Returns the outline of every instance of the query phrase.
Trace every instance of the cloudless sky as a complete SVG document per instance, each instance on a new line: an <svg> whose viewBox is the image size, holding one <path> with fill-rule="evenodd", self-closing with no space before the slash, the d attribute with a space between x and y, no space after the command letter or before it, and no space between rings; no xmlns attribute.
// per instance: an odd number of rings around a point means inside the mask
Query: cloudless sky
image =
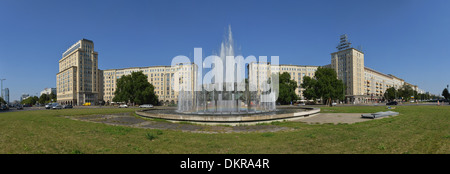
<svg viewBox="0 0 450 174"><path fill-rule="evenodd" d="M242 55L269 56L279 56L281 64L308 65L322 66L331 63L331 53L335 51L341 34L347 34L354 47L361 45L365 55L365 66L387 74L392 74L435 94L440 94L450 81L448 70L450 63L450 0L332 0L304 1L246 0L162 1L128 1L102 0L90 1L38 0L0 0L0 78L8 79L3 82L4 88L9 88L11 101L18 100L23 92L34 96L46 87L56 87L56 73L58 73L58 62L62 57L62 53L78 40L85 38L94 41L94 50L99 53L99 69L109 69L163 65L170 65L172 58L178 55L185 55L192 58L195 46L203 48L204 57L218 51L228 26L231 25L235 44Z"/></svg>

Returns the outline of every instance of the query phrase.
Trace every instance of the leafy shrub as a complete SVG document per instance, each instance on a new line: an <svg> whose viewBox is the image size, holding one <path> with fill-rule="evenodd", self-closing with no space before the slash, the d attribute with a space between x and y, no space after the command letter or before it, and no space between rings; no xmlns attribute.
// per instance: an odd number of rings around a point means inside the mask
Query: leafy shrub
<svg viewBox="0 0 450 174"><path fill-rule="evenodd" d="M157 138L157 136L152 133L146 133L146 138L150 140L153 140Z"/></svg>

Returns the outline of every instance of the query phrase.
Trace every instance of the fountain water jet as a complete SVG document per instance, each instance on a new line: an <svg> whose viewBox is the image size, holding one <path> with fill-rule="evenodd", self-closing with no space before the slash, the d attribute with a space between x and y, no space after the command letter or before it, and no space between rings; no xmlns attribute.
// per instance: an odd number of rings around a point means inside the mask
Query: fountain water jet
<svg viewBox="0 0 450 174"><path fill-rule="evenodd" d="M178 113L197 114L229 115L236 114L250 114L275 111L276 110L275 99L275 94L273 93L268 97L265 95L264 97L256 91L251 91L248 82L244 83L246 86L244 91L238 90L238 85L242 83L243 78L239 79L238 77L244 75L238 73L235 62L227 62L227 57L232 57L234 60L235 54L235 48L231 30L231 26L229 26L227 36L221 44L219 54L220 59L222 62L222 68L214 68L215 71L223 70L223 72L215 72L215 75L221 75L225 82L217 81L217 77L214 78L214 83L210 84L203 84L199 87L202 89L198 91L188 90L180 90L178 98L178 109L176 110ZM212 89L213 85L220 85L223 90L205 90L208 89ZM224 73L227 68L234 69L233 73ZM216 62L213 66L217 66ZM244 72L239 73L245 73L245 69Z"/></svg>

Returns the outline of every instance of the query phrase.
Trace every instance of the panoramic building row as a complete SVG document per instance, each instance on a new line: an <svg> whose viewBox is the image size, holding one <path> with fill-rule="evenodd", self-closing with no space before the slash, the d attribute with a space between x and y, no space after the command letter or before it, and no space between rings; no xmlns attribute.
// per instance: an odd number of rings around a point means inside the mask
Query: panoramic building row
<svg viewBox="0 0 450 174"><path fill-rule="evenodd" d="M179 79L183 78L187 80L183 85L188 85L193 89L197 81L197 73L198 68L195 64L170 66L156 66L115 69L102 70L98 69L98 53L94 51L94 44L91 40L83 39L74 44L62 54L62 58L59 61L59 71L56 75L57 84L56 87L58 102L62 104L82 105L90 102L92 106L101 103L112 104L117 85L117 80L124 75L128 75L134 72L141 71L148 77L147 81L154 86L154 91L158 97L158 101L162 104L178 104L178 92L173 90L179 87ZM319 67L325 67L335 69L338 79L343 81L346 87L345 94L345 102L350 103L364 103L382 100L384 92L391 87L398 89L407 84L420 93L425 93L416 86L406 82L402 79L390 74L385 74L364 66L364 54L361 50L353 48L346 35L342 35L336 52L331 53L331 64L320 66L294 65L272 65L268 62L251 62L247 67L247 77L250 84L260 84L260 82L268 79L272 72L289 73L292 80L296 81L299 88L294 92L299 96L301 100L306 100L303 96L303 90L300 86L305 76L314 77L315 73Z"/></svg>
<svg viewBox="0 0 450 174"><path fill-rule="evenodd" d="M391 87L398 89L405 85L409 85L411 88L419 93L426 93L416 86L406 82L402 79L390 74L385 74L364 66L364 54L361 50L351 47L351 44L348 40L347 35L341 35L339 45L336 47L338 52L331 53L331 64L325 65L320 67L330 68L335 69L338 79L342 80L346 87L345 92L345 102L350 103L364 103L378 101L382 100L386 90ZM249 67L249 74L257 74L249 77L249 81L257 82L261 75L266 76L265 70L277 70L279 66L279 72L282 73L286 72L290 74L292 80L296 81L299 88L295 91L301 100L305 100L302 93L303 90L300 86L303 80L304 76L314 77L315 72L319 66L287 65L282 65L272 66L268 63L252 63ZM250 80L253 77L255 80ZM252 73L251 71L257 71Z"/></svg>
<svg viewBox="0 0 450 174"><path fill-rule="evenodd" d="M414 90L424 93L416 85L412 85L397 77L389 74L385 74L369 68L364 65L364 54L361 50L353 48L348 40L347 35L341 35L339 45L336 47L338 51L331 54L331 64L324 67L330 67L336 71L338 79L342 80L346 86L345 96L347 102L363 103L382 100L384 93L388 88L393 87L397 89L401 88L404 84L411 86Z"/></svg>

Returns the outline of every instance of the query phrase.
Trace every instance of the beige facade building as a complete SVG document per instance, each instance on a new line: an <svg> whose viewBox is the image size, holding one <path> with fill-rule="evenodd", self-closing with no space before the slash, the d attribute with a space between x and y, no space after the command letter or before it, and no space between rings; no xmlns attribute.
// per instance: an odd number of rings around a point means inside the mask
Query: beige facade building
<svg viewBox="0 0 450 174"><path fill-rule="evenodd" d="M156 66L101 70L98 69L98 53L94 51L94 43L86 39L82 39L74 44L62 54L62 58L59 61L59 71L56 76L57 80L57 97L59 103L64 104L81 105L88 102L92 104L98 104L100 100L108 104L112 104L117 85L117 80L124 75L128 75L134 72L141 71L148 77L147 81L153 85L155 94L158 95L158 101L163 104L178 104L178 93L176 89L180 87L190 87L193 89L197 82L197 65L191 63L183 66L179 64L175 66ZM413 85L406 82L402 79L390 74L384 74L364 66L364 53L360 50L351 47L346 35L342 35L338 47L338 51L331 54L331 63L322 67L332 68L336 71L338 79L342 79L346 87L345 96L348 103L361 103L381 100L386 90L391 87L398 89L405 85L409 85L415 90L423 93L424 91ZM248 64L248 79L250 86L254 85L254 89L261 90L260 83L269 80L272 73L289 73L292 80L296 81L298 86L296 93L303 101L303 90L300 86L305 76L314 77L317 70L320 66L296 65L272 65L267 62L253 62ZM179 79L185 79L186 81L180 83Z"/></svg>
<svg viewBox="0 0 450 174"><path fill-rule="evenodd" d="M382 100L385 92L388 88L393 87L397 89L401 88L404 84L411 86L414 90L418 90L417 86L405 82L404 80L390 74L385 74L364 66L364 53L357 49L351 47L346 35L342 35L340 38L340 42L337 47L338 51L331 54L331 64L327 66L336 70L338 79L342 79L346 87L346 102L363 103Z"/></svg>
<svg viewBox="0 0 450 174"><path fill-rule="evenodd" d="M178 104L178 93L176 89L181 86L176 85L178 84L185 85L182 87L187 87L188 84L193 89L196 82L197 68L194 64L187 65L165 66L136 67L131 68L113 69L103 70L103 90L104 95L103 98L107 105L113 103L114 93L117 87L117 80L121 77L125 75L129 75L133 72L141 71L148 77L147 81L154 86L154 91L157 96L158 94L158 101L162 104ZM187 82L183 83L179 80L184 78ZM176 82L178 78L179 83Z"/></svg>
<svg viewBox="0 0 450 174"><path fill-rule="evenodd" d="M292 81L293 80L296 81L298 87L296 91L295 90L296 93L300 98L302 100L304 99L303 92L304 89L300 87L300 86L303 81L303 79L305 76L312 77L310 78L314 77L316 71L319 66L299 65L280 65L280 72L281 74L285 72L289 73Z"/></svg>
<svg viewBox="0 0 450 174"><path fill-rule="evenodd" d="M385 74L364 66L364 53L360 50L353 48L345 35L340 36L340 42L337 47L338 51L331 54L331 63L322 67L335 69L338 79L342 80L346 86L345 97L347 103L364 103L382 100L386 90L391 87L398 89L404 85L408 85L420 93L425 93L415 85L406 82L402 79L390 74ZM296 93L303 101L303 90L300 86L303 81L304 76L314 77L315 73L319 66L287 65L271 66L270 63L265 62L261 63L252 62L249 66L249 78L250 84L259 84L260 82L268 79L270 74L276 70L281 73L286 72L290 74L292 80L296 81L298 86Z"/></svg>
<svg viewBox="0 0 450 174"><path fill-rule="evenodd" d="M59 61L59 71L56 75L57 89L57 102L63 104L81 105L85 103L90 103L93 105L97 104L103 98L102 89L102 81L101 70L98 69L98 53L94 51L94 44L91 40L83 39L74 44L62 54L62 57Z"/></svg>
<svg viewBox="0 0 450 174"><path fill-rule="evenodd" d="M272 65L266 62L253 62L248 65L248 70L249 75L248 76L250 84L257 84L256 89L262 89L258 85L263 81L267 81L272 73L279 73L281 74L285 72L289 73L292 80L296 81L298 86L297 90L295 92L302 100L304 99L303 94L303 88L300 88L301 82L302 84L304 76L314 77L316 71L319 66L297 65L289 65L285 64L279 65Z"/></svg>
<svg viewBox="0 0 450 174"><path fill-rule="evenodd" d="M331 54L331 68L336 70L337 75L338 79L342 80L346 88L346 95L353 96L364 95L364 89L363 85L364 81L364 53L356 49L352 48L347 48L349 49L342 50Z"/></svg>
<svg viewBox="0 0 450 174"><path fill-rule="evenodd" d="M395 87L393 88L397 89L401 88L405 83L404 80L391 75L387 75L369 68L365 66L365 70L364 87L365 95L367 95L367 99L366 97L365 100L377 100L382 99L385 92L388 88Z"/></svg>

